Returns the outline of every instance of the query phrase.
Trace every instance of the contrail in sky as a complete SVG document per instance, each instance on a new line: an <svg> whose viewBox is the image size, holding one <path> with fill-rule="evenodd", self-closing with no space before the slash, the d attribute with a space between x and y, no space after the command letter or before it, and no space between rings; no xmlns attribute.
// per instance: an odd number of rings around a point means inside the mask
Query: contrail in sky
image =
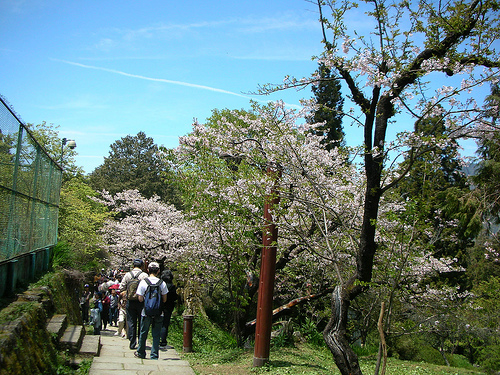
<svg viewBox="0 0 500 375"><path fill-rule="evenodd" d="M133 74L128 73L117 70L94 66L64 60L56 59L52 59L55 61L59 61L68 64L90 69L100 70L129 77L152 81L161 82L184 86L207 90L236 96L248 99L251 99L248 96L241 94L225 90L202 85L195 84L179 81L165 79L159 78L154 78Z"/></svg>

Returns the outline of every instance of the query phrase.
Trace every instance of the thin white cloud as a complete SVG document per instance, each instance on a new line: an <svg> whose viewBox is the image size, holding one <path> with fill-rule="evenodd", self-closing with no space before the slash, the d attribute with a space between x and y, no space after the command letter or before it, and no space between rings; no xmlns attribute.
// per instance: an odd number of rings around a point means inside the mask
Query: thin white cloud
<svg viewBox="0 0 500 375"><path fill-rule="evenodd" d="M251 99L251 97L242 94L229 91L208 86L179 81L171 80L160 78L156 78L133 74L117 70L95 66L83 64L75 62L64 60L56 59L52 60L88 69L92 69L99 70L121 75L128 77L151 81L171 84L189 87L211 91L240 97L248 99Z"/></svg>
<svg viewBox="0 0 500 375"><path fill-rule="evenodd" d="M90 65L88 65L70 61L58 59L51 59L54 61L58 61L63 63L80 67L88 69L92 69L99 70L121 75L128 77L140 79L157 82L172 84L210 91L239 97L264 103L268 103L274 100L264 100L260 99L247 95L237 93L230 91L202 85L179 81L159 78L155 78L139 75L129 73L113 69L106 68ZM300 109L302 106L295 104L286 103L284 104L290 108Z"/></svg>

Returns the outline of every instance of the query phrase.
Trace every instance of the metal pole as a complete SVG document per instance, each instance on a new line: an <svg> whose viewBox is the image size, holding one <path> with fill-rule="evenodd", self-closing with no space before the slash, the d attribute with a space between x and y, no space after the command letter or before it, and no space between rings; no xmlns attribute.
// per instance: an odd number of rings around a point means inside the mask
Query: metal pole
<svg viewBox="0 0 500 375"><path fill-rule="evenodd" d="M67 138L64 138L62 139L61 150L60 163L62 167L63 156L64 150L64 146L65 146L67 142Z"/></svg>
<svg viewBox="0 0 500 375"><path fill-rule="evenodd" d="M183 351L186 352L193 352L192 345L193 323L193 321L194 315L184 315L183 320Z"/></svg>
<svg viewBox="0 0 500 375"><path fill-rule="evenodd" d="M273 207L279 204L279 196L277 193L277 185L281 173L273 171L269 166L266 173L274 177L274 184L270 194L266 199L264 207L264 216L265 224L263 234L263 245L261 263L258 297L255 338L253 366L260 367L269 361L270 343L272 324L272 308L276 263L276 259L278 231L271 214Z"/></svg>

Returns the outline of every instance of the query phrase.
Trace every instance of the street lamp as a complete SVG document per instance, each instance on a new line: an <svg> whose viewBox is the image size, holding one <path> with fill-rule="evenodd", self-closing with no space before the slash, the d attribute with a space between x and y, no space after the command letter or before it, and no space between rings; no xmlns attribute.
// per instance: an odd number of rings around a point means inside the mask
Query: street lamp
<svg viewBox="0 0 500 375"><path fill-rule="evenodd" d="M62 165L63 158L64 148L67 143L67 147L68 147L73 150L74 149L77 147L75 140L67 139L68 138L63 138L62 141L61 154L60 161Z"/></svg>

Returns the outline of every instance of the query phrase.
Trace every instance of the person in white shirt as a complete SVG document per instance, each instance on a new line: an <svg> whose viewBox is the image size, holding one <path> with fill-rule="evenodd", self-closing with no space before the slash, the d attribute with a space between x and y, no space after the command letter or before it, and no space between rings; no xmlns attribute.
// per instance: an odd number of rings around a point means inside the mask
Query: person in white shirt
<svg viewBox="0 0 500 375"><path fill-rule="evenodd" d="M153 340L151 348L150 358L156 361L159 357L159 344L163 318L161 305L156 315L148 315L144 307L142 311L142 317L138 348L134 355L138 358L146 358L146 340L151 326L152 330L152 336ZM166 303L168 290L166 283L158 277L160 270L159 264L156 262L151 262L148 267L149 277L148 277L140 282L137 289L137 294L139 298L139 301L144 302L148 291L148 287L152 287L148 284L147 279L151 285L159 285L160 295L157 297L161 299L160 303Z"/></svg>

